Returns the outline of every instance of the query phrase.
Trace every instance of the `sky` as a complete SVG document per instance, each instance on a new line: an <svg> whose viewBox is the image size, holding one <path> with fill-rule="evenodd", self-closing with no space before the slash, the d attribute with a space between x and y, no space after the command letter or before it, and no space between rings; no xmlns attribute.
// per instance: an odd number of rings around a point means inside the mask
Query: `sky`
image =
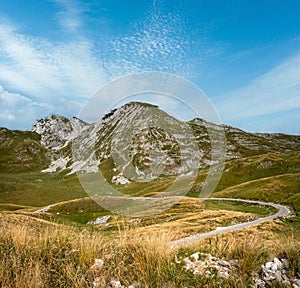
<svg viewBox="0 0 300 288"><path fill-rule="evenodd" d="M86 0L11 0L1 2L0 11L0 126L12 129L29 129L36 118L45 117L52 113L70 117L78 115L95 91L118 77L148 71L155 71L175 74L197 85L207 96L215 108L223 123L252 132L274 132L300 135L300 2L296 0L281 1L263 0L210 0L172 0ZM189 114L183 103L186 98L191 107L199 105L199 99L186 95L182 102L175 103L162 96L150 99L184 120L188 120L194 117L193 113ZM109 96L105 101L111 101L111 107L115 104Z"/></svg>

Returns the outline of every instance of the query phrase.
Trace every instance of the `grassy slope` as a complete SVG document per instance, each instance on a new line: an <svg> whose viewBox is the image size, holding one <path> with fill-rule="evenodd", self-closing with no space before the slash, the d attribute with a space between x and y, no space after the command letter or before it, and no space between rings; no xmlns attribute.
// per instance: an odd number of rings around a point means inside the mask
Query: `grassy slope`
<svg viewBox="0 0 300 288"><path fill-rule="evenodd" d="M243 198L250 199L261 200L269 202L276 202L285 203L293 206L298 211L300 211L300 173L293 174L287 174L269 177L261 179L255 180L229 187L219 192L213 194L214 197L224 197Z"/></svg>
<svg viewBox="0 0 300 288"><path fill-rule="evenodd" d="M285 203L294 207L296 211L300 211L300 182L299 178L300 162L299 153L289 154L278 154L270 153L266 154L228 161L214 197L228 197L258 199L268 201ZM38 207L88 196L81 186L76 176L67 176L61 173L22 172L24 173L0 173L0 210L19 210L20 206L31 206ZM52 216L58 221L66 223L71 222L82 224L108 213L105 209L101 208L92 201L87 201L83 199L83 201L70 201L53 208L52 215L58 212L60 216ZM115 186L120 192L136 196L150 196L165 190L175 180L171 177L154 180L148 183L133 183L123 186ZM251 212L262 215L266 212L265 208L254 208L250 205L244 206L238 203L217 203L207 202L206 207L213 210L223 210ZM198 197L201 185L206 176L206 171L200 173L189 196ZM104 176L110 179L113 173L111 160L107 159L101 166Z"/></svg>
<svg viewBox="0 0 300 288"><path fill-rule="evenodd" d="M227 162L224 172L216 190L217 192L224 191L220 195L227 193L229 188L240 184L279 175L289 175L279 180L276 178L270 178L267 186L260 187L260 182L254 182L251 187L257 186L253 196L250 191L244 196L237 193L234 197L242 196L251 198L261 196L259 191L262 189L262 199L273 201L284 201L291 197L289 202L295 202L297 209L300 205L297 194L297 174L300 170L300 160L299 153L289 154L290 155L269 153L264 155L248 157ZM0 173L0 203L34 206L38 207L50 204L87 196L75 175L69 176L59 173L54 174L35 172L25 172L21 173ZM166 177L149 182L139 183L133 183L122 186L114 186L122 193L138 196L149 196L163 191L174 182L174 178L170 177ZM200 173L191 191L187 196L198 197L201 189L201 185L206 176L206 171ZM112 163L108 160L102 164L102 170L104 175L110 180L112 171ZM264 190L269 188L272 189L267 193L268 197L264 197ZM275 181L272 187L271 181ZM289 191L284 190L288 187Z"/></svg>
<svg viewBox="0 0 300 288"><path fill-rule="evenodd" d="M231 201L205 201L205 209L210 210L219 210L234 211L238 211L246 213L252 213L257 215L264 216L271 214L274 214L277 210L271 207L265 207L258 205L252 205L248 203L242 203Z"/></svg>
<svg viewBox="0 0 300 288"><path fill-rule="evenodd" d="M183 198L180 202L170 209L155 215L155 217L151 216L140 218L134 218L132 223L138 223L138 227L151 227L153 228L165 223L170 223L175 230L181 227L179 230L185 230L189 229L190 234L195 234L202 231L208 231L219 225L229 225L233 221L243 222L250 218L257 217L254 215L267 215L275 211L266 207L239 203L234 203L229 201L225 201L221 203L214 201L209 201L202 203L197 199L189 198ZM51 208L45 215L46 218L60 223L85 225L89 221L94 220L98 217L106 215L112 215L112 220L109 225L116 230L119 223L130 223L127 218L115 215L99 206L88 197L79 199L63 202Z"/></svg>
<svg viewBox="0 0 300 288"><path fill-rule="evenodd" d="M8 130L4 128L0 128L0 173L16 173L30 171L39 171L46 167L50 164L50 160L49 156L45 147L40 144L40 137L37 133L28 131Z"/></svg>
<svg viewBox="0 0 300 288"><path fill-rule="evenodd" d="M257 179L289 173L289 174L294 173L300 172L300 152L296 152L292 154L281 154L269 153L257 156L248 157L234 160L227 162L221 179L215 191L220 191L229 187L242 183Z"/></svg>
<svg viewBox="0 0 300 288"><path fill-rule="evenodd" d="M53 174L37 172L29 172L25 173L0 173L0 204L11 204L33 206L38 207L72 199L74 199L87 196L87 195L81 186L76 176L65 177L60 174Z"/></svg>
<svg viewBox="0 0 300 288"><path fill-rule="evenodd" d="M282 175L288 173L295 173L300 172L300 152L296 152L291 154L273 153L251 156L226 162L225 168L219 183L215 191L220 191L229 187L242 183L271 176ZM139 196L144 195L148 196L154 193L163 191L174 182L174 177L165 177L150 182L138 183L133 183L122 186L116 186L122 193ZM207 175L207 171L201 171L194 184L188 196L194 197L198 197L201 186ZM101 167L104 175L109 179L115 174L112 171L113 165L110 159L103 162Z"/></svg>
<svg viewBox="0 0 300 288"><path fill-rule="evenodd" d="M109 224L111 228L82 229L82 225L55 225L40 219L32 218L33 215L25 211L30 206L38 207L58 202L62 202L40 217L60 223L69 224L73 223L82 224L109 213L88 199L83 197L87 196L76 177L59 174L48 174L37 172L6 173L0 173L0 210L7 210L0 213L0 246L1 250L0 263L0 286L12 285L16 287L36 287L42 282L45 287L82 287L82 278L86 276L88 269L96 257L106 259L102 277L104 282L116 277L127 285L137 281L147 287L247 287L252 274L258 272L262 263L274 256L286 257L290 260L295 271L300 271L299 241L295 237L300 229L300 225L286 225L280 221L266 223L241 231L226 234L203 241L191 248L185 248L178 251L170 250L167 243L172 239L213 229L217 227L246 221L251 213L266 215L272 212L267 208L239 203L225 202L205 202L205 208L194 199L185 199L184 202L155 217L146 218L136 224L129 225L127 220L113 216ZM299 153L289 155L268 153L264 155L248 157L227 162L225 170L216 192L213 196L247 198L286 203L293 206L300 212L300 192ZM240 259L239 266L232 279L226 280L208 278L187 272L175 262L176 255L186 256L200 250L227 259ZM120 187L121 192L136 195L148 195L162 191L172 183L172 177L141 184L134 183ZM199 176L193 190L196 197L202 182L206 175L204 170ZM111 163L106 163L103 167L107 171ZM70 201L77 198L83 199Z"/></svg>

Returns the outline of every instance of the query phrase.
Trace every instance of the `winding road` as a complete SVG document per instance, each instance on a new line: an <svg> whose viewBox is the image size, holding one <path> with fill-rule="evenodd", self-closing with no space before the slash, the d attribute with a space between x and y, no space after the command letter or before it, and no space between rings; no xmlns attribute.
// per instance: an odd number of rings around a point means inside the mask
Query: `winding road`
<svg viewBox="0 0 300 288"><path fill-rule="evenodd" d="M200 198L200 200L205 201L233 201L259 205L272 207L278 210L275 214L264 217L259 218L255 220L230 226L220 227L218 229L208 232L194 235L182 238L171 242L170 245L173 246L183 246L192 244L198 241L221 233L239 230L259 224L265 221L272 220L276 219L283 216L287 216L290 212L289 208L283 205L273 203L269 202L258 201L245 199L229 198ZM57 203L39 209L33 212L36 213L47 212L48 210L61 203Z"/></svg>
<svg viewBox="0 0 300 288"><path fill-rule="evenodd" d="M225 201L232 201L243 202L247 203L273 207L279 211L272 215L260 218L253 221L237 224L235 225L222 227L212 231L182 238L171 242L171 246L183 246L192 244L200 240L222 233L226 232L239 230L259 224L265 221L277 219L277 218L288 215L291 211L287 207L283 205L266 202L251 200L231 198L202 198L199 200L206 201L210 200Z"/></svg>

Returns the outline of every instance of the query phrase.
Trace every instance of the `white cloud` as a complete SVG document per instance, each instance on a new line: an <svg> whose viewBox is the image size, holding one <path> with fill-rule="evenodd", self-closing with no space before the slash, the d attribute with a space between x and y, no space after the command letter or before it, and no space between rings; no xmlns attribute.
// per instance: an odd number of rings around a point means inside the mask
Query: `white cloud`
<svg viewBox="0 0 300 288"><path fill-rule="evenodd" d="M300 54L298 54L264 74L256 79L249 85L233 92L220 96L216 105L225 122L234 121L275 113L286 111L300 107Z"/></svg>
<svg viewBox="0 0 300 288"><path fill-rule="evenodd" d="M14 93L10 93L4 90L0 84L0 127L16 128L21 129L27 129L30 127L29 123L33 124L33 123L36 118L49 113L53 109L50 105L43 103L39 103L34 101L29 98L19 94Z"/></svg>
<svg viewBox="0 0 300 288"><path fill-rule="evenodd" d="M0 24L0 82L13 91L20 91L37 99L48 100L53 103L57 98L64 97L85 99L106 80L105 75L97 58L93 56L92 47L92 43L84 39L77 39L72 41L60 43L51 43L43 39L28 37L18 32L16 28L8 24Z"/></svg>

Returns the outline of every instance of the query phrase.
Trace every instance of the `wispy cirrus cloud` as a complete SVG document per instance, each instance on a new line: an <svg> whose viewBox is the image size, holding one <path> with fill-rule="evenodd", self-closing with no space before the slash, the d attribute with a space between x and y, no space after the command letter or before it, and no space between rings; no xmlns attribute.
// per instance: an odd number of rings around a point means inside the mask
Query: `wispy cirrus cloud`
<svg viewBox="0 0 300 288"><path fill-rule="evenodd" d="M55 100L56 97L64 97L87 98L105 79L105 75L97 58L93 56L92 45L90 41L83 39L58 43L52 43L44 39L39 39L21 34L14 26L7 24L0 24L0 82L13 91L22 91L23 93L39 99Z"/></svg>
<svg viewBox="0 0 300 288"><path fill-rule="evenodd" d="M162 13L159 3L155 3L145 20L134 23L133 28L130 32L122 35L114 36L108 38L108 46L103 52L107 60L105 63L108 73L115 76L121 76L125 74L146 71L159 71L169 73L173 73L191 80L197 79L204 71L205 62L208 58L221 52L222 49L219 44L210 42L205 35L206 28L201 26L201 30L194 33L190 31L186 21L177 13Z"/></svg>
<svg viewBox="0 0 300 288"><path fill-rule="evenodd" d="M59 113L67 116L76 115L84 103L93 92L107 81L120 76L136 72L157 70L176 74L186 77L193 75L191 66L196 61L189 61L191 54L190 45L191 40L184 31L185 27L181 18L177 14L167 15L161 14L156 6L147 18L131 24L132 28L127 35L102 35L101 39L87 38L84 31L83 14L85 10L84 4L75 0L52 0L58 7L56 18L64 35L63 40L50 41L51 39L34 37L23 33L19 26L3 18L0 25L0 82L8 92L26 95L35 103L48 103L47 111L37 109L39 116L51 113ZM6 106L5 111L13 111L13 106ZM9 122L1 122L0 125L5 125ZM200 56L198 61L204 60ZM31 125L28 119L27 126ZM207 50L207 44L203 49Z"/></svg>
<svg viewBox="0 0 300 288"><path fill-rule="evenodd" d="M62 28L65 32L72 33L78 33L80 29L81 29L83 24L81 15L83 10L79 3L73 0L51 0L55 3L58 4L61 8L61 9L57 14L57 18Z"/></svg>
<svg viewBox="0 0 300 288"><path fill-rule="evenodd" d="M299 54L286 60L266 73L253 80L250 84L237 90L231 92L224 95L220 95L216 102L216 105L225 122L234 124L245 123L248 121L251 124L252 118L270 115L277 116L274 115L291 110L300 109L300 54Z"/></svg>

